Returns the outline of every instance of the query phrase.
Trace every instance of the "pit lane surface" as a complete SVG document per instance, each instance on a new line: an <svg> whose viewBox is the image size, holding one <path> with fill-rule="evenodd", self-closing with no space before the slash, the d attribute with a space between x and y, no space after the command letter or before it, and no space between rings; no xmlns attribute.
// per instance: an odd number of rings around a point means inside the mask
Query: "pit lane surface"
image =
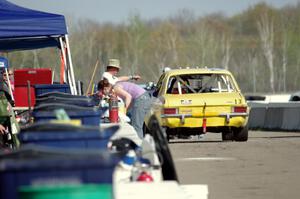
<svg viewBox="0 0 300 199"><path fill-rule="evenodd" d="M249 142L221 142L221 134L208 133L201 139L177 140L171 140L170 147L176 167L180 183L185 184L207 184L209 192L209 199L234 199L232 198L255 199L262 198L266 199L289 198L300 198L300 133L286 132L275 132L249 131Z"/></svg>

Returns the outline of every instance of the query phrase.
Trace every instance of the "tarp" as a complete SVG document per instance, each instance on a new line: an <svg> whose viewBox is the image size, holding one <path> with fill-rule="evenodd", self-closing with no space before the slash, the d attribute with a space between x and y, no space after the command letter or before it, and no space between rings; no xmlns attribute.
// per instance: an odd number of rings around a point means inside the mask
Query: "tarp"
<svg viewBox="0 0 300 199"><path fill-rule="evenodd" d="M0 51L4 51L19 50L40 48L54 46L59 46L58 36L67 34L67 30L64 16L62 15L55 14L38 11L29 9L18 6L5 0L0 0Z"/></svg>

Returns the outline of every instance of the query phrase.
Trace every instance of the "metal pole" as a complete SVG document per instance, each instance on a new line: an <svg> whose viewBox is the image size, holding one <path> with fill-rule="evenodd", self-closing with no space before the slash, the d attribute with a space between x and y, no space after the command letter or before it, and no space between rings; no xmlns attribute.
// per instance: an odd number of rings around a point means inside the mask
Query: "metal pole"
<svg viewBox="0 0 300 199"><path fill-rule="evenodd" d="M77 81L78 95L83 95L82 86L82 82L81 81Z"/></svg>
<svg viewBox="0 0 300 199"><path fill-rule="evenodd" d="M52 75L52 79L51 84L53 84L55 76L55 71L53 69Z"/></svg>
<svg viewBox="0 0 300 199"><path fill-rule="evenodd" d="M99 60L97 59L94 69L92 76L90 81L85 95L88 96L88 94L90 90L90 88L94 80L94 79L96 72L99 62ZM93 94L93 89L92 92Z"/></svg>
<svg viewBox="0 0 300 199"><path fill-rule="evenodd" d="M70 66L71 80L74 87L74 92L75 90L74 94L77 95L77 92L75 79L74 72L73 68L72 59L70 48L69 41L67 33L65 36L67 48L68 56L69 64Z"/></svg>
<svg viewBox="0 0 300 199"><path fill-rule="evenodd" d="M28 103L28 107L29 113L31 116L31 105L32 107L31 100L31 88L30 81L27 81L27 91Z"/></svg>
<svg viewBox="0 0 300 199"><path fill-rule="evenodd" d="M73 82L72 84L68 68L67 60L67 56L65 50L66 49L64 44L65 44L63 40L62 41L62 37L58 38L60 39L60 43L63 56L65 68L64 75L64 80L69 83L71 92L73 94L75 94L74 87Z"/></svg>
<svg viewBox="0 0 300 199"><path fill-rule="evenodd" d="M61 48L61 51L63 55L64 65L66 67L67 66L66 57L64 44L62 38L63 37L59 37L60 44ZM64 76L64 80L66 80L66 69L65 69Z"/></svg>
<svg viewBox="0 0 300 199"><path fill-rule="evenodd" d="M70 70L67 70L67 75L69 82L71 90L71 92L74 96L75 95L74 90L74 86L72 80L71 82Z"/></svg>
<svg viewBox="0 0 300 199"><path fill-rule="evenodd" d="M14 101L14 98L11 85L8 72L7 68L5 68L5 71L8 85L12 100Z"/></svg>

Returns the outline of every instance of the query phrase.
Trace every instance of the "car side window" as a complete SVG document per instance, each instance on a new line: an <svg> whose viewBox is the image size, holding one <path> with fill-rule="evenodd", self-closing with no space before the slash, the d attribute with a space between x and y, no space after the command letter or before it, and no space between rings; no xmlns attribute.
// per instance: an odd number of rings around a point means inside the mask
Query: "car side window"
<svg viewBox="0 0 300 199"><path fill-rule="evenodd" d="M174 89L175 89L176 86L174 85L176 81L175 76L174 78L173 76L169 78L167 86L167 94L172 94Z"/></svg>

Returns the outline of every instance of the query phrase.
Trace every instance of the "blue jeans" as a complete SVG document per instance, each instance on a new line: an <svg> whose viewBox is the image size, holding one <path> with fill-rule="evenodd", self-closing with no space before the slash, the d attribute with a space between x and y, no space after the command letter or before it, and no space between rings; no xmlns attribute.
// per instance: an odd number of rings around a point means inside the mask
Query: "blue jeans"
<svg viewBox="0 0 300 199"><path fill-rule="evenodd" d="M143 127L144 119L146 115L149 111L151 106L151 98L149 93L147 92L146 92L140 96L136 99L134 99L129 111L131 115L131 124L134 128L141 139L143 138Z"/></svg>

